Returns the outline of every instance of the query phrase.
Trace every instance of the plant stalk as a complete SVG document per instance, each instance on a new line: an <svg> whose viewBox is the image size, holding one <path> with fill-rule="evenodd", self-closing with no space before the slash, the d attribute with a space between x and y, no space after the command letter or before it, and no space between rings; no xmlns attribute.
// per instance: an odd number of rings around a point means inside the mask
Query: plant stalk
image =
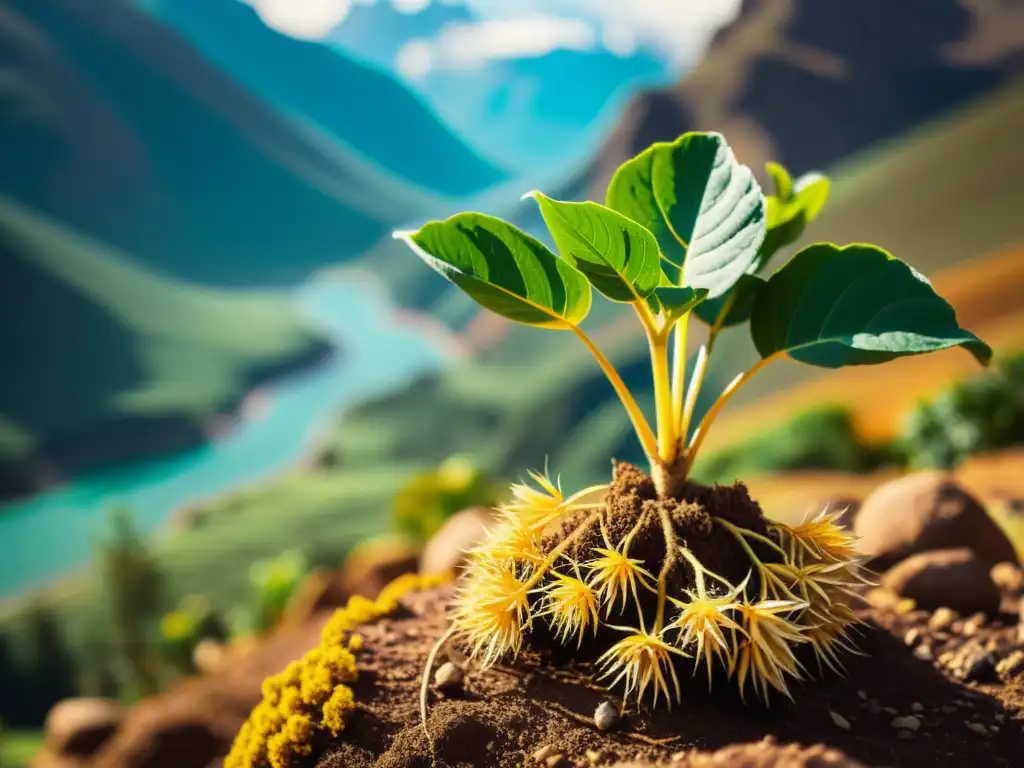
<svg viewBox="0 0 1024 768"><path fill-rule="evenodd" d="M769 363L785 353L779 352L767 358L760 359L752 368L736 377L724 390L704 416L685 452L685 467L683 471L684 477L689 474L697 454L703 442L712 423L734 394L755 374Z"/></svg>
<svg viewBox="0 0 1024 768"><path fill-rule="evenodd" d="M672 417L674 425L680 425L682 421L687 359L688 332L690 313L686 313L677 323L673 333L674 339L674 347L672 381ZM680 441L685 441L687 433L680 431L677 436Z"/></svg>
<svg viewBox="0 0 1024 768"><path fill-rule="evenodd" d="M613 387L628 414L635 431L649 460L653 462L658 459L658 443L642 411L629 391L615 367L586 334L577 325L570 325L571 329L590 351Z"/></svg>
<svg viewBox="0 0 1024 768"><path fill-rule="evenodd" d="M672 462L676 456L678 444L673 417L673 393L670 379L668 349L668 339L666 334L649 333L648 337L651 355L657 420L658 444L658 458L663 462Z"/></svg>

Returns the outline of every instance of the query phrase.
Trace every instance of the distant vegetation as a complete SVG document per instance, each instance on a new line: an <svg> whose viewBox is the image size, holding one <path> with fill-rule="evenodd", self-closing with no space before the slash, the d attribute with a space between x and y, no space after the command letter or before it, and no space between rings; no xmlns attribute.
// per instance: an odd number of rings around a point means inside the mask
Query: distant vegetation
<svg viewBox="0 0 1024 768"><path fill-rule="evenodd" d="M906 418L902 428L901 443L907 461L911 466L953 468L974 454L1024 444L1024 351L1004 355L990 371L949 385L933 398L919 404Z"/></svg>
<svg viewBox="0 0 1024 768"><path fill-rule="evenodd" d="M455 456L447 459L438 466L416 474L398 489L393 500L392 512L395 525L399 532L409 535L415 540L423 542L430 538L453 513L475 506L493 507L497 504L499 491L495 483L472 462L465 457Z"/></svg>

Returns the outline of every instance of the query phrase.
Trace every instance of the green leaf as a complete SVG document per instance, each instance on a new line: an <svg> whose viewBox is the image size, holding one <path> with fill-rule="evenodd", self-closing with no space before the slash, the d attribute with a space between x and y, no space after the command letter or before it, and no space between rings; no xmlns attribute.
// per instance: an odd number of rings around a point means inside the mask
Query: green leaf
<svg viewBox="0 0 1024 768"><path fill-rule="evenodd" d="M766 164L766 170L772 179L775 189L775 197L783 202L787 202L791 199L793 191L793 181L787 169L779 163L769 161Z"/></svg>
<svg viewBox="0 0 1024 768"><path fill-rule="evenodd" d="M499 219L479 213L462 213L443 221L430 222L416 232L396 232L394 236L407 242L418 256L484 307L504 317L521 323L548 328L563 329L579 324L590 310L592 297L591 288L585 276L571 265L557 257L540 242L513 226Z"/></svg>
<svg viewBox="0 0 1024 768"><path fill-rule="evenodd" d="M781 352L798 361L826 368L878 363L908 355L919 354L963 345L984 365L991 359L992 350L975 336L958 325L953 307L936 294L928 280L904 263L875 246L857 244L844 247L823 243L805 247L767 281L755 300L751 317L751 332L757 350L764 359Z"/></svg>
<svg viewBox="0 0 1024 768"><path fill-rule="evenodd" d="M808 224L815 220L823 208L829 196L831 184L827 177L819 173L809 173L800 177L796 182L794 188L796 199L799 203Z"/></svg>
<svg viewBox="0 0 1024 768"><path fill-rule="evenodd" d="M729 292L723 296L703 302L695 308L695 313L700 320L710 326L714 326L728 302L729 306L726 316L720 323L721 327L731 327L747 321L750 316L754 301L758 293L765 284L765 280L753 274L745 274Z"/></svg>
<svg viewBox="0 0 1024 768"><path fill-rule="evenodd" d="M680 318L704 302L708 294L707 289L695 289L691 287L663 286L655 290L655 295L670 318Z"/></svg>
<svg viewBox="0 0 1024 768"><path fill-rule="evenodd" d="M754 262L765 233L765 200L751 170L738 162L721 134L690 132L671 143L657 143L624 164L615 172L607 192L606 204L654 233L665 259L683 268L683 285L708 289L711 298L723 295L735 284Z"/></svg>
<svg viewBox="0 0 1024 768"><path fill-rule="evenodd" d="M647 298L659 284L662 276L658 243L653 234L632 220L615 211L593 202L560 202L535 191L527 194L536 200L546 224L563 258L582 272L597 290L611 300L631 303Z"/></svg>

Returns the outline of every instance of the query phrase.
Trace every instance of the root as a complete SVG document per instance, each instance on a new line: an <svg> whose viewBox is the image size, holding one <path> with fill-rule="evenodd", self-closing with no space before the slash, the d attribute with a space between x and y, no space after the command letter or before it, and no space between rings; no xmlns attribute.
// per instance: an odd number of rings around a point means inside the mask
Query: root
<svg viewBox="0 0 1024 768"><path fill-rule="evenodd" d="M422 727L426 736L431 755L433 755L433 743L429 733L427 717L427 704L430 676L438 654L451 637L455 634L456 628L452 625L433 646L427 658L421 679L419 704Z"/></svg>
<svg viewBox="0 0 1024 768"><path fill-rule="evenodd" d="M662 526L665 545L665 553L662 566L658 578L658 597L655 630L656 635L660 633L664 626L664 618L667 593L667 577L675 563L676 553L678 546L677 538L668 511L663 507L658 507L659 518Z"/></svg>

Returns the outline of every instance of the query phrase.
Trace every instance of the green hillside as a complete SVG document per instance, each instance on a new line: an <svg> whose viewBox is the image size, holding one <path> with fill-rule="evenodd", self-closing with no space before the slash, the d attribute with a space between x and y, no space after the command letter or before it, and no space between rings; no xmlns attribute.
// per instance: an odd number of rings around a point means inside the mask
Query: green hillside
<svg viewBox="0 0 1024 768"><path fill-rule="evenodd" d="M0 377L0 456L7 465L41 455L74 463L81 452L101 451L91 439L91 431L102 426L124 437L123 430L134 424L130 437L147 443L146 427L160 426L153 440L182 439L201 430L203 420L235 405L248 385L278 370L283 370L322 354L326 348L283 295L270 292L205 290L158 276L133 265L128 259L0 197L0 277L6 296L0 307L0 358L17 367L17 375Z"/></svg>

